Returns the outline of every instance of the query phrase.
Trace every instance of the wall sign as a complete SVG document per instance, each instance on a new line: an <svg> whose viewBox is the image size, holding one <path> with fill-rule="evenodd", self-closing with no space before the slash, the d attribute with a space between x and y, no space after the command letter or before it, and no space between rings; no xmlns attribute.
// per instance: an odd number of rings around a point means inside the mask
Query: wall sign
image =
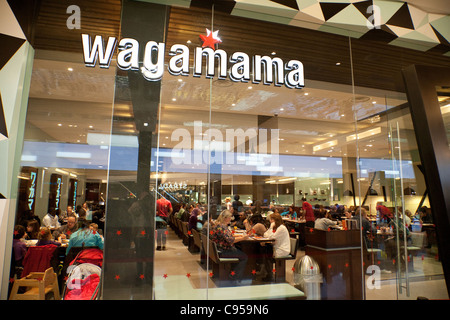
<svg viewBox="0 0 450 320"><path fill-rule="evenodd" d="M69 191L68 202L68 206L72 206L72 208L76 208L77 195L77 191L78 181L75 179L70 179L69 182Z"/></svg>
<svg viewBox="0 0 450 320"><path fill-rule="evenodd" d="M29 210L34 214L35 208L37 185L38 169L33 167L22 167L21 170L19 184L19 192L18 196L19 208L21 211L25 210Z"/></svg>
<svg viewBox="0 0 450 320"><path fill-rule="evenodd" d="M200 36L203 41L202 47L196 47L193 51L194 56L193 77L201 77L205 69L205 77L212 78L216 76L216 69L218 79L224 80L228 78L235 82L245 82L262 83L268 85L283 86L300 89L304 87L304 77L303 64L297 60L291 60L286 63L278 57L256 55L250 58L245 52L235 52L230 55L222 49L215 49L216 44L222 42L218 36L218 31L212 32L207 29L207 35ZM89 34L82 34L82 39L84 62L87 67L95 67L98 61L100 68L109 68L110 63L116 46L118 44L117 66L123 70L132 70L141 71L144 78L150 81L161 81L165 68L165 55L166 47L165 43L152 41L145 42L144 58L139 58L139 48L141 44L137 40L130 38L125 38L118 40L114 37L109 37L106 45L102 36L96 35L93 42ZM167 65L169 73L176 76L188 76L191 67L189 58L191 53L188 46L180 44L173 44L167 53L172 57ZM142 60L142 66L138 62ZM202 65L205 60L205 68Z"/></svg>
<svg viewBox="0 0 450 320"><path fill-rule="evenodd" d="M60 200L61 194L62 180L62 176L58 174L52 174L50 178L50 183L49 204L48 202L49 209L53 208L56 210L60 209Z"/></svg>

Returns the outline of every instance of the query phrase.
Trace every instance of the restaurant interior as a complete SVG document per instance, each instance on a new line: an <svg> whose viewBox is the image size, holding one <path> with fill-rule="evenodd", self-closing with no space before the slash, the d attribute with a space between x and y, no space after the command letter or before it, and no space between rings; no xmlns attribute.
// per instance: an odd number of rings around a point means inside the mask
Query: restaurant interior
<svg viewBox="0 0 450 320"><path fill-rule="evenodd" d="M359 206L366 208L369 220L375 227L377 222L377 204L381 203L402 216L407 209L413 214L430 205L407 97L401 75L401 68L410 64L427 62L448 67L449 58L433 53L426 54L417 51L378 43L268 22L236 17L206 8L182 8L173 6L167 14L164 42L187 44L193 48L202 44L199 37L212 22L222 39L220 48L230 53L245 49L246 53L301 60L305 69L305 87L300 89L189 76L173 76L166 71L158 87L156 106L139 106L139 92L142 83L128 75L131 71L119 70L114 59L108 69L86 67L83 62L80 33L120 36L121 1L98 2L99 17L85 20L80 32L54 31L65 19L55 19L63 5L51 0L52 6L43 6L37 20L34 46L35 50L22 153L18 213L22 204L29 203L30 172L37 172L32 210L42 219L57 194L60 210L88 203L91 209L104 211L105 249L114 246L116 233L136 227L125 213L108 215L113 203L131 203L140 198L140 180L147 172L148 190L154 201L162 196L171 201L175 213L180 203L199 204L205 212L204 219L217 217L226 206L226 199L238 194L246 209L253 209L257 200L262 204L264 215L276 208L281 214L293 205L299 213L304 201L328 209L338 204L354 210ZM149 286L119 285L106 277L122 273L133 279L123 269L136 264L136 260L125 260L131 253L109 253L102 294L108 299L129 294L134 299L189 298L190 290L208 288L200 295L214 297L214 289L221 288L209 275L208 266L203 265L200 250L192 250L183 233L172 220L167 227L167 251L153 250L150 274L153 279ZM448 299L436 238L431 227L420 231L414 241L413 267L406 271L408 263L393 272L381 272L381 289L366 286L370 273L359 272L361 292L331 292L327 289L349 281L345 276L321 285L323 299L415 299L419 296L435 299ZM286 260L285 283L297 288L296 262L307 254L306 230L299 219L290 226L291 236L300 240L295 259ZM248 137L244 135L243 145L231 145L225 138L227 130L249 132L255 128L267 130L277 138L264 146L260 139L253 150ZM450 117L448 90L442 89L439 99L444 117ZM180 140L174 138L177 129L190 136L179 153ZM137 242L130 240L121 250L136 251ZM142 149L146 148L147 171L142 169ZM62 178L58 191L54 187L54 177ZM125 264L115 263L111 255L116 254ZM194 152L200 152L200 162L194 162ZM386 259L381 250L375 254L380 259ZM254 280L253 287L268 284ZM231 153L233 162L222 161ZM147 140L141 140L144 132L148 133ZM203 127L196 132L199 121ZM221 291L224 297L232 293Z"/></svg>

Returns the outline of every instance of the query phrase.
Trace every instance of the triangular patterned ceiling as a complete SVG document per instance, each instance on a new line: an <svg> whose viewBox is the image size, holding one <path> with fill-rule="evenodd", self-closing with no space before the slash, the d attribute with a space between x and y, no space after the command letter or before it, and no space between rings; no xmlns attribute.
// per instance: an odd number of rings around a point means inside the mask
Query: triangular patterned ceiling
<svg viewBox="0 0 450 320"><path fill-rule="evenodd" d="M394 45L422 51L427 51L437 48L444 54L450 54L450 15L430 13L424 11L407 2L387 0L224 0L228 12L232 15L285 24L358 38L382 41ZM205 5L205 1L197 0L140 0L143 1L184 7Z"/></svg>

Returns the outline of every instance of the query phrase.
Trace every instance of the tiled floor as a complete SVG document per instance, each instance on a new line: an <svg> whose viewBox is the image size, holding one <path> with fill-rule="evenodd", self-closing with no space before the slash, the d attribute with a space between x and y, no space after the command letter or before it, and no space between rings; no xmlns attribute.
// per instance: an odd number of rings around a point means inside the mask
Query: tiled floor
<svg viewBox="0 0 450 320"><path fill-rule="evenodd" d="M415 271L409 273L409 290L402 288L402 294L397 294L397 287L398 283L395 278L397 274L382 274L379 288L369 289L366 290L366 300L383 300L410 299L414 300L421 296L430 299L448 299L446 286L442 274L442 268L439 263L432 257L424 257L420 255L414 258L414 267ZM163 277L178 276L182 275L187 277L190 283L193 288L212 288L216 287L215 283L210 279L209 274L200 264L200 255L197 253L190 253L187 248L173 231L169 227L168 237L167 250L163 251L156 251L155 255L154 274L154 278ZM288 260L286 266L287 273L286 279L288 283L293 284L293 272L289 272L294 264L295 260ZM304 255L304 251L299 250L297 257L298 258ZM369 276L365 276L367 281ZM401 281L405 284L405 279Z"/></svg>

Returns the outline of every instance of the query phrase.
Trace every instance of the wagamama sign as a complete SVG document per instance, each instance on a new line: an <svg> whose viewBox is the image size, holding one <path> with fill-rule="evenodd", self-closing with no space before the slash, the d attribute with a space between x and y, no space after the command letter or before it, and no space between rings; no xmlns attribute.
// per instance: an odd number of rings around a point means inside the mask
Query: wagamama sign
<svg viewBox="0 0 450 320"><path fill-rule="evenodd" d="M229 76L230 80L237 82L245 82L262 83L266 85L285 86L289 88L296 88L300 89L304 87L304 79L303 64L297 60L291 60L286 63L278 57L256 55L251 59L245 52L234 52L228 60L228 54L223 50L215 48L216 44L222 41L217 37L218 31L212 32L207 29L207 36L200 35L204 45L194 48L194 56L193 77L200 77L203 73L203 57L206 61L205 74L206 78L212 78L216 76L216 69L218 73L217 78L224 80ZM114 51L118 42L117 66L121 69L141 71L144 78L150 81L158 81L162 79L165 63L165 43L152 41L148 41L145 45L144 56L142 60L142 66L140 66L139 51L140 44L137 40L130 38L124 38L119 41L114 37L109 37L106 46L102 36L96 35L93 42L89 34L82 34L83 53L85 65L89 67L95 67L97 63L103 68L109 68ZM180 75L188 76L190 68L189 56L191 51L187 45L175 44L170 47L168 53L171 57L167 67L169 73L176 76ZM231 67L227 68L230 61ZM216 68L216 59L218 62Z"/></svg>
<svg viewBox="0 0 450 320"><path fill-rule="evenodd" d="M180 142L171 150L170 156L174 164L200 164L204 163L227 164L233 164L244 163L248 165L256 165L257 170L274 172L282 170L278 167L279 142L279 129L227 129L225 135L218 129L210 128L203 133L201 121L194 121L194 145L191 146L192 138L188 129L180 128L173 130L171 140ZM300 89L304 87L304 79L303 64L297 60L291 60L285 63L279 57L273 57L256 55L251 59L245 52L234 52L228 60L228 55L224 50L216 49L216 44L222 42L218 36L218 31L212 32L206 28L206 35L200 35L203 45L194 49L194 56L193 77L201 77L203 73L203 58L206 57L205 78L214 78L217 69L219 79L228 79L237 82L251 82ZM94 67L98 64L101 68L109 68L114 51L118 43L117 65L120 69L141 71L144 78L150 81L159 81L163 77L165 65L165 43L149 41L145 44L144 56L140 66L139 48L140 44L137 40L130 38L124 38L119 41L113 37L109 37L106 46L102 37L97 35L93 41L88 34L82 34L83 53L85 65L89 67ZM188 76L190 71L190 47L180 44L173 44L168 53L171 57L167 67L170 74L176 76ZM245 147L248 140L249 152L246 156ZM209 136L208 140L203 140L201 136ZM228 61L232 65L228 69ZM270 155L268 148L270 144ZM216 69L216 59L218 63Z"/></svg>

